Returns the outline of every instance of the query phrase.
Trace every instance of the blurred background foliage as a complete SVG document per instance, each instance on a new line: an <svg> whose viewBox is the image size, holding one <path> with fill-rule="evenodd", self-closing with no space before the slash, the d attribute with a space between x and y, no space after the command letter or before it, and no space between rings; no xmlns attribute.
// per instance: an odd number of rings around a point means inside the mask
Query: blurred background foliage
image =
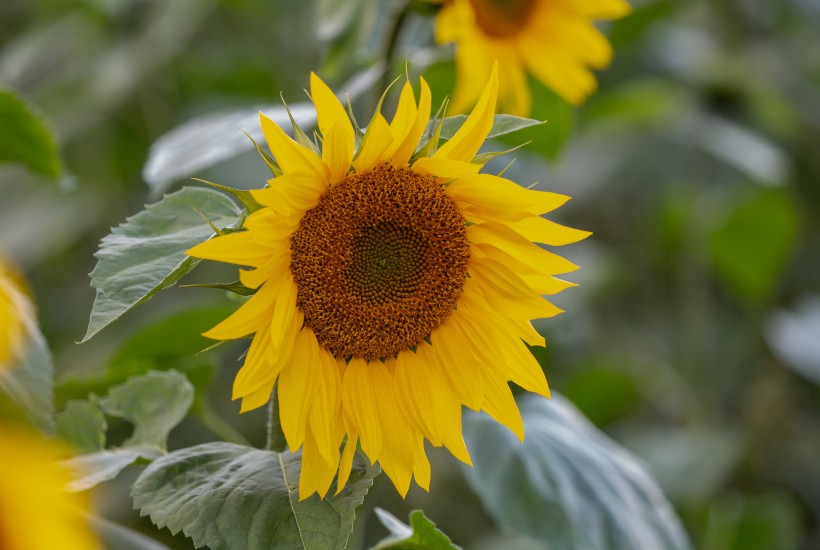
<svg viewBox="0 0 820 550"><path fill-rule="evenodd" d="M570 256L584 268L570 278L582 284L556 300L568 313L537 324L549 347L535 351L552 384L603 430L642 459L679 512L695 548L761 550L820 548L820 183L820 4L812 0L691 0L634 0L632 16L606 26L616 53L612 67L600 74L600 91L576 110L533 81L535 117L549 121L487 146L496 151L530 140L506 175L517 182L575 197L558 215L561 222L593 231L595 236L569 249ZM94 295L88 280L99 240L113 227L192 175L237 187L260 187L267 170L237 128L253 132L245 114L279 103L280 90L291 105L304 101L310 70L315 70L336 89L363 79L353 109L365 122L375 103L378 74L366 71L381 61L401 3L384 0L222 0L6 0L0 4L0 84L32 103L54 132L63 170L55 182L59 162L0 167L0 246L29 279L58 372L57 409L152 369L178 369L196 389L192 413L170 436L169 449L217 439L264 442L264 412L241 415L228 396L242 344L195 356L210 343L198 335L235 307L223 293L204 289L171 289L80 347ZM453 458L433 451L432 493L413 489L405 502L380 477L360 511L352 548L386 535L370 510L377 505L402 518L419 507L464 548L540 548L544 545L494 526ZM453 89L451 51L431 46L432 19L414 11L403 21L388 75L424 74L432 86L435 106ZM127 488L137 474L131 471L95 491L98 509L108 518L153 533L150 523L132 511ZM192 120L201 139L182 151L194 161L195 172L163 179L158 158L171 143L157 139ZM231 280L231 270L203 265L191 281ZM127 423L109 417L108 445L124 441L131 434ZM13 144L22 131L3 119L0 140ZM158 537L173 548L192 548L190 541L164 532ZM219 151L221 136L240 144Z"/></svg>

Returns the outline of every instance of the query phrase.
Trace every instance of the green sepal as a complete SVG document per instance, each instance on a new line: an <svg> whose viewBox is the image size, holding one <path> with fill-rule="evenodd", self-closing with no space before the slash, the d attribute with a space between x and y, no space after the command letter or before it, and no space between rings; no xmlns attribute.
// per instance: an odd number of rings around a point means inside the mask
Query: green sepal
<svg viewBox="0 0 820 550"><path fill-rule="evenodd" d="M264 207L254 199L250 191L237 189L198 178L192 178L192 180L205 184L227 193L233 196L247 209L248 213L252 213ZM215 232L221 235L224 231L214 228ZM209 221L208 223L214 227Z"/></svg>
<svg viewBox="0 0 820 550"><path fill-rule="evenodd" d="M249 134L243 130L241 130L253 144L271 172L274 178L281 176L283 172L273 157Z"/></svg>

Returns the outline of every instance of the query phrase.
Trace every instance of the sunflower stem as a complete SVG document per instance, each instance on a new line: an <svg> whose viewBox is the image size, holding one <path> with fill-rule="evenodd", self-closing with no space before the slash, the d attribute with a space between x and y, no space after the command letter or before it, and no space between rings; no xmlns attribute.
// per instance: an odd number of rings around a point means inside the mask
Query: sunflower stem
<svg viewBox="0 0 820 550"><path fill-rule="evenodd" d="M393 60L399 36L403 26L411 10L412 0L403 3L400 8L396 11L385 48L384 59L384 70L378 90L386 90L390 82L391 70Z"/></svg>
<svg viewBox="0 0 820 550"><path fill-rule="evenodd" d="M268 408L268 414L267 437L266 449L279 453L284 452L286 448L286 442L284 434L281 427L279 411L278 390L278 383L272 393Z"/></svg>

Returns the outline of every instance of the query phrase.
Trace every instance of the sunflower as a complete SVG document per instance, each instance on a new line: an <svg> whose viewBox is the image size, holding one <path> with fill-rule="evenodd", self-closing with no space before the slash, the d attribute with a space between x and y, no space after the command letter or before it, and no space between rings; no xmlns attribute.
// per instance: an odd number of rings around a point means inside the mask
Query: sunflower
<svg viewBox="0 0 820 550"><path fill-rule="evenodd" d="M0 550L92 550L101 548L82 514L88 507L82 496L66 492L63 488L70 480L68 474L57 466L55 459L62 450L27 432L0 426L0 444L4 450L0 454Z"/></svg>
<svg viewBox="0 0 820 550"><path fill-rule="evenodd" d="M30 329L28 325L33 322L34 316L31 304L21 290L22 286L15 274L0 258L0 372L6 370L20 354Z"/></svg>
<svg viewBox="0 0 820 550"><path fill-rule="evenodd" d="M189 250L191 256L253 267L239 272L241 283L257 292L237 311L204 335L221 341L255 334L233 388L233 398L242 400L242 412L268 403L277 379L281 426L291 451L303 448L299 498L326 494L338 469L338 491L346 484L357 443L373 463L377 461L403 496L413 479L428 490L431 470L424 449L425 438L470 465L461 429L462 406L485 411L523 439L523 424L507 381L548 397L546 377L526 346L545 345L530 319L550 317L561 311L541 297L574 286L553 276L576 269L570 262L532 242L561 245L581 240L588 233L561 226L540 216L569 200L567 196L525 189L502 177L479 172L482 166L472 161L493 124L499 77L495 68L477 105L458 132L436 151L437 134L421 146L430 118L430 89L422 78L418 104L410 82L404 85L391 123L376 111L357 148L356 131L340 101L315 74L311 74L311 96L316 108L322 149L306 140L295 141L262 114L263 132L282 173L252 195L262 207L247 216L243 231L218 236Z"/></svg>
<svg viewBox="0 0 820 550"><path fill-rule="evenodd" d="M437 43L456 43L457 83L452 106L458 112L463 111L477 99L490 72L494 60L498 61L502 70L500 102L507 112L524 116L531 111L531 97L527 81L527 72L572 104L579 104L596 89L596 80L589 68L602 68L608 65L612 56L611 46L604 36L594 25L593 19L618 19L629 13L630 5L623 0L445 0L436 18L435 35Z"/></svg>

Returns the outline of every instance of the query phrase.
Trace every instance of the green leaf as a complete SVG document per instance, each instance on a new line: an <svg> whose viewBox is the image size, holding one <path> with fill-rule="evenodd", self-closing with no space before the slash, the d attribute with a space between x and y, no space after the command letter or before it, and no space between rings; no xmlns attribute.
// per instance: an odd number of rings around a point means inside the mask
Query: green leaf
<svg viewBox="0 0 820 550"><path fill-rule="evenodd" d="M217 227L226 228L236 223L241 210L230 198L219 192L202 188L185 188L165 197L157 203L147 206L146 210L130 218L104 238L96 255L98 262L91 274L91 284L97 292L84 342L134 307L146 301L162 289L172 286L198 263L196 259L186 256L185 251L213 236L213 231L201 214Z"/></svg>
<svg viewBox="0 0 820 550"><path fill-rule="evenodd" d="M820 341L817 337L820 332L820 295L810 294L800 298L792 310L780 309L776 310L768 315L764 325L764 336L771 349L781 362L806 379L820 386Z"/></svg>
<svg viewBox="0 0 820 550"><path fill-rule="evenodd" d="M112 389L105 399L100 400L100 406L106 414L127 420L134 425L133 435L125 442L124 446L150 446L165 451L168 434L186 415L193 401L194 388L184 376L176 371L171 370L162 372L153 370L145 375L131 378L125 383Z"/></svg>
<svg viewBox="0 0 820 550"><path fill-rule="evenodd" d="M387 511L377 507L374 511L381 522L392 534L376 545L372 550L462 550L456 545L427 518L421 510L415 510L410 513L411 526L406 525Z"/></svg>
<svg viewBox="0 0 820 550"><path fill-rule="evenodd" d="M723 283L740 299L751 305L758 305L768 300L775 291L781 275L795 247L799 229L798 209L791 194L786 189L759 189L753 194L740 201L723 225L713 233L710 243L710 250L713 266Z"/></svg>
<svg viewBox="0 0 820 550"><path fill-rule="evenodd" d="M72 491L84 491L102 482L115 478L125 468L142 459L149 461L165 454L169 432L186 416L193 400L194 388L184 376L173 370L163 372L151 371L144 375L132 377L122 384L111 388L106 398L97 400L101 410L110 416L127 420L134 425L133 435L118 449L104 450L71 458L61 463L69 470L74 480L67 488Z"/></svg>
<svg viewBox="0 0 820 550"><path fill-rule="evenodd" d="M111 550L170 550L170 548L139 532L108 520L97 516L89 516L89 522L107 548Z"/></svg>
<svg viewBox="0 0 820 550"><path fill-rule="evenodd" d="M61 462L61 466L68 472L73 480L66 486L67 491L76 492L85 491L101 483L115 478L127 467L141 460L150 461L163 455L159 450L153 447L132 447L109 450L105 450L93 453L77 456Z"/></svg>
<svg viewBox="0 0 820 550"><path fill-rule="evenodd" d="M0 397L4 394L23 411L30 421L46 433L52 431L54 420L54 397L53 380L54 370L51 353L33 315L31 319L24 319L29 335L24 351L0 376ZM28 299L21 295L20 299Z"/></svg>
<svg viewBox="0 0 820 550"><path fill-rule="evenodd" d="M525 439L522 443L508 430L485 415L470 414L465 417L465 437L475 468L464 467L467 480L480 498L486 511L505 529L539 539L555 550L587 549L632 550L636 548L669 549L686 549L690 547L685 534L671 507L644 468L634 457L595 428L565 399L555 395L552 401L526 394L519 402L525 426Z"/></svg>
<svg viewBox="0 0 820 550"><path fill-rule="evenodd" d="M105 446L105 433L107 429L107 423L104 415L97 402L93 401L72 401L68 403L66 409L57 415L56 422L57 435L76 450L82 453L91 453L103 450Z"/></svg>
<svg viewBox="0 0 820 550"><path fill-rule="evenodd" d="M53 138L37 110L10 91L0 89L0 120L2 124L0 131L0 163L16 163L24 165L33 172L55 180L60 176L61 164L57 147Z"/></svg>
<svg viewBox="0 0 820 550"><path fill-rule="evenodd" d="M510 134L531 127L546 124L543 121L503 114L499 114L494 116L494 123L487 137L488 139ZM451 139L464 123L467 119L467 115L457 115L444 118L441 130L440 139L447 140ZM431 134L435 129L427 129Z"/></svg>
<svg viewBox="0 0 820 550"><path fill-rule="evenodd" d="M345 549L355 518L355 508L361 504L379 468L365 465L364 461L357 458L348 484L339 495L319 499L317 494L301 502L297 499L301 454L280 454L217 441L180 450L156 460L139 476L132 489L135 507L161 528L167 527L175 534L181 531L199 547L206 545L213 550L339 549Z"/></svg>

